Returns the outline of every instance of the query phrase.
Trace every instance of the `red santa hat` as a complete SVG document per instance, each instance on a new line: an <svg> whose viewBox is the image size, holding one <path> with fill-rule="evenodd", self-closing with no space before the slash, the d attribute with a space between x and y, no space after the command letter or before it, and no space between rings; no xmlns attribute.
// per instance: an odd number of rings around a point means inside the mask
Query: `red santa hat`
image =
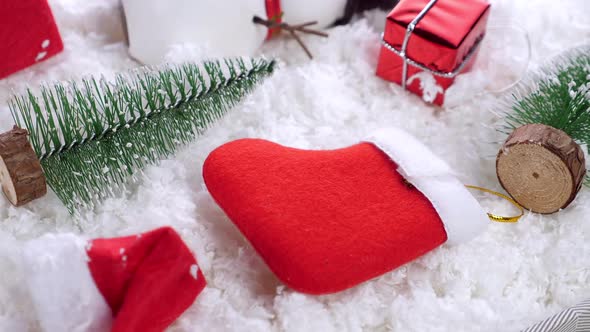
<svg viewBox="0 0 590 332"><path fill-rule="evenodd" d="M24 255L27 282L41 328L46 331L86 331L91 332L113 331L117 332L146 331L162 331L181 315L193 302L206 285L206 281L190 251L172 228L164 227L147 233L117 238L87 241L73 234L46 235L25 244Z"/></svg>
<svg viewBox="0 0 590 332"><path fill-rule="evenodd" d="M206 185L215 200L246 237L276 275L287 285L298 291L314 294L332 293L346 289L396 268L417 258L444 243L457 244L470 240L482 231L489 222L487 215L445 162L414 137L398 129L387 129L375 133L365 142L341 149L320 151L295 149L258 139L243 139L225 144L211 153L204 164L203 173Z"/></svg>
<svg viewBox="0 0 590 332"><path fill-rule="evenodd" d="M20 0L16 1L0 1L0 79L20 70L47 59L63 50L63 44L47 0Z"/></svg>

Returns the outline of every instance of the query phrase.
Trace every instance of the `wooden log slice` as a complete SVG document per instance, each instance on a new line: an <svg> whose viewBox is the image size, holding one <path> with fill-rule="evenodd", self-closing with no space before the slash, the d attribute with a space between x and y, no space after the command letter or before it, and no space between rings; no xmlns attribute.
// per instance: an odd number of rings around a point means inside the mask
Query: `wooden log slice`
<svg viewBox="0 0 590 332"><path fill-rule="evenodd" d="M0 182L2 190L10 202L16 206L20 206L45 195L47 190L45 177L39 161L30 143L27 138L29 132L16 126L10 131L0 135Z"/></svg>
<svg viewBox="0 0 590 332"><path fill-rule="evenodd" d="M534 212L547 214L556 212L568 206L574 199L581 188L586 172L584 153L580 147L571 137L561 130L541 124L530 124L518 128L510 135L499 152L496 162L496 169L498 178L502 186L520 205Z"/></svg>

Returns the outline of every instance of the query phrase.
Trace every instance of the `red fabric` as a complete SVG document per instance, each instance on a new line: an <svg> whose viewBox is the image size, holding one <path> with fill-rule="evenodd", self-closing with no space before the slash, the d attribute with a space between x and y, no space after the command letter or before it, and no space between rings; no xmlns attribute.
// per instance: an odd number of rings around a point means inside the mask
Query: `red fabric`
<svg viewBox="0 0 590 332"><path fill-rule="evenodd" d="M277 23L282 23L282 9L280 0L265 0L266 9L267 15L268 20L274 21ZM280 29L276 28L274 29L269 29L268 31L267 40L272 38L280 33Z"/></svg>
<svg viewBox="0 0 590 332"><path fill-rule="evenodd" d="M111 239L97 239L92 241L88 254L90 258L88 265L98 288L111 308L114 318L112 332L153 331L163 331L187 309L206 285L205 278L199 269L196 280L191 273L191 266L198 264L195 259L180 237L172 228L164 227L144 234Z"/></svg>
<svg viewBox="0 0 590 332"><path fill-rule="evenodd" d="M49 58L63 50L63 44L49 6L46 0L1 0L0 5L0 79L13 73Z"/></svg>
<svg viewBox="0 0 590 332"><path fill-rule="evenodd" d="M407 53L410 58L426 65L433 70L450 72L454 70L463 60L477 40L485 34L490 5L486 0L439 0L428 12L418 24L408 43ZM402 46L407 26L427 4L430 0L402 0L388 16L384 36L384 40L399 50ZM377 75L387 80L401 84L403 63L402 58L382 46L377 69ZM454 79L435 77L437 82L445 91L453 83ZM408 90L422 96L419 79L408 85ZM408 66L408 78L422 71L412 66ZM444 94L440 93L433 103L440 105L444 104ZM476 57L476 53L462 71L468 71L472 66Z"/></svg>
<svg viewBox="0 0 590 332"><path fill-rule="evenodd" d="M212 196L249 241L279 279L292 288L305 293L320 294L341 291L389 271L411 261L444 243L447 238L442 221L428 199L417 190L408 186L396 170L397 166L380 150L367 142L343 149L326 151L308 151L285 147L265 140L243 139L223 145L211 153L205 162L203 172L205 182Z"/></svg>

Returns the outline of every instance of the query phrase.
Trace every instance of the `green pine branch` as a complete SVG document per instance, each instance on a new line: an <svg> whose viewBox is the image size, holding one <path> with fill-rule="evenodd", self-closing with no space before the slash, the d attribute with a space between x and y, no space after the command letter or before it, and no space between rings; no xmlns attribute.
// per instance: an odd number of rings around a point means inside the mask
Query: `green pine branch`
<svg viewBox="0 0 590 332"><path fill-rule="evenodd" d="M508 134L516 128L526 124L538 123L547 125L564 131L578 143L590 147L590 47L585 46L580 48L567 52L553 61L539 72L530 76L522 82L516 92L512 94L509 104L511 111L506 114L505 125L500 129ZM589 177L586 177L586 184L590 185Z"/></svg>
<svg viewBox="0 0 590 332"><path fill-rule="evenodd" d="M31 143L42 164L49 186L73 213L79 206L92 207L96 201L111 196L138 171L174 153L178 146L192 141L212 123L240 101L262 79L272 72L275 65L274 61L234 59L230 60L172 66L157 70L143 69L117 76L113 83L103 79L87 78L78 83L62 84L42 88L39 97L29 90L25 95L12 99L9 104L15 123L29 131Z"/></svg>

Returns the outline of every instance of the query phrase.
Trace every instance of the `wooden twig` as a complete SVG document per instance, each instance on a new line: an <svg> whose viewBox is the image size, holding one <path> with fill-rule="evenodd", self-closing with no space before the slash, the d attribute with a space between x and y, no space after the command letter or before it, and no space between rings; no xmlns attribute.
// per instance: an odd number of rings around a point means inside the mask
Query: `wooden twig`
<svg viewBox="0 0 590 332"><path fill-rule="evenodd" d="M314 59L312 55L308 48L303 41L297 34L297 32L314 35L325 38L329 36L327 33L317 30L310 29L306 27L308 27L317 24L317 21L307 22L300 24L296 25L292 25L285 23L280 23L274 20L268 20L261 18L257 16L253 16L253 23L258 24L265 26L269 29L276 29L288 31L291 36L293 37L306 53L310 59Z"/></svg>
<svg viewBox="0 0 590 332"><path fill-rule="evenodd" d="M289 30L289 32L292 36L298 43L303 49L310 59L313 59L313 56L302 40L300 38L293 30Z"/></svg>
<svg viewBox="0 0 590 332"><path fill-rule="evenodd" d="M293 29L295 31L318 36L326 38L330 36L327 33L320 31L309 29L302 27L301 28ZM290 30L289 29L285 27L284 29L286 30ZM288 28L288 25L287 26Z"/></svg>
<svg viewBox="0 0 590 332"><path fill-rule="evenodd" d="M311 22L306 22L301 24L295 25L292 26L295 28L302 28L313 25L317 24L317 21L309 21Z"/></svg>

